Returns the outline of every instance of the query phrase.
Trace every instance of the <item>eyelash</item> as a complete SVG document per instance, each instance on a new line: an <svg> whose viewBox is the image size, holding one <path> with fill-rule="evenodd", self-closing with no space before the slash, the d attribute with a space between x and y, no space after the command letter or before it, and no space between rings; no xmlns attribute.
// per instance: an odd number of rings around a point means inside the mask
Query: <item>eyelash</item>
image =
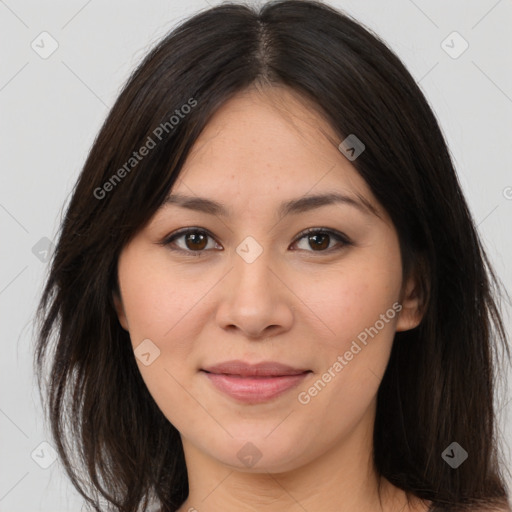
<svg viewBox="0 0 512 512"><path fill-rule="evenodd" d="M308 228L299 234L294 241L293 244L308 236L320 234L327 235L341 243L341 246L337 247L333 247L323 250L315 251L311 250L311 251L306 250L306 252L319 253L331 253L342 249L347 246L353 245L349 238L344 234L334 230L326 228ZM198 250L194 251L177 247L171 247L172 242L190 233L203 234L213 239L214 239L210 232L204 229L192 227L190 228L183 228L169 235L158 244L167 247L169 250L179 252L194 257L198 257L202 254L208 250L206 249Z"/></svg>

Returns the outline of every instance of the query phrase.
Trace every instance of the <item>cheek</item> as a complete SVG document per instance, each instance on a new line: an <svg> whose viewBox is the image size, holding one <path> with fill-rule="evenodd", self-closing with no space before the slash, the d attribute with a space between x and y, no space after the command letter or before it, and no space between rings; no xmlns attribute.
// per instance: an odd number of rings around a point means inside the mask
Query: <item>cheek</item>
<svg viewBox="0 0 512 512"><path fill-rule="evenodd" d="M392 338L397 317L397 307L392 306L399 300L402 279L401 278L400 255L389 254L385 261L373 255L358 255L348 259L327 275L310 276L297 290L297 295L304 298L303 313L318 325L318 334L327 350L345 351L350 347L351 341L355 339L362 333L364 339L364 333L378 322L377 327L384 337ZM385 317L383 323L381 315Z"/></svg>
<svg viewBox="0 0 512 512"><path fill-rule="evenodd" d="M200 414L197 410L198 405L185 390L186 382L185 370L189 369L193 360L194 340L199 338L201 323L197 318L197 312L201 310L201 299L212 285L204 281L195 285L174 269L170 271L169 266L155 258L145 257L140 249L130 253L128 248L119 261L118 271L124 307L128 322L131 342L137 357L139 347L147 347L150 354L150 364L144 364L142 359L136 358L136 362L142 377L150 393L162 411L172 423L184 428L191 413ZM179 409L172 406L180 403Z"/></svg>
<svg viewBox="0 0 512 512"><path fill-rule="evenodd" d="M321 361L318 378L310 389L300 389L306 393L300 403L310 402L310 410L320 423L327 420L323 413L332 405L336 410L351 411L345 420L352 421L359 417L375 396L389 359L400 309L399 299L401 284L401 262L399 252L389 246L386 259L378 257L379 251L345 260L343 267L333 272L329 279L316 280L308 306L318 314L319 320L315 319L320 328L316 342L321 346Z"/></svg>
<svg viewBox="0 0 512 512"><path fill-rule="evenodd" d="M145 256L143 252L134 250L131 254L128 250L119 263L119 277L124 306L129 325L132 342L135 346L142 340L147 338L152 339L163 349L168 349L172 342L172 347L179 351L184 348L185 344L179 344L183 336L176 335L185 328L191 333L199 327L199 323L189 321L200 306L201 299L206 293L209 286L205 279L201 282L194 283L176 268L169 268L169 264L165 260L165 254Z"/></svg>

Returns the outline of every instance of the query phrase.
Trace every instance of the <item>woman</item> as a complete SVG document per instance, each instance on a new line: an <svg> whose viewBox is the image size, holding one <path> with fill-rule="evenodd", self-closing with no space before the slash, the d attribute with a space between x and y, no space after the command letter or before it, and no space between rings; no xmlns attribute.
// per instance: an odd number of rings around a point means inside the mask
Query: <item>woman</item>
<svg viewBox="0 0 512 512"><path fill-rule="evenodd" d="M46 402L55 443L72 482L96 511L102 502L119 511L146 510L152 498L161 511L323 510L336 511L510 510L499 464L493 403L495 352L508 346L492 286L497 282L477 235L438 124L418 86L395 55L380 40L347 16L317 2L287 0L266 4L259 12L246 6L226 4L206 10L180 25L147 56L122 91L90 152L68 208L40 306L41 325L36 354L38 377L46 359L52 361ZM49 351L51 331L57 331L55 350Z"/></svg>

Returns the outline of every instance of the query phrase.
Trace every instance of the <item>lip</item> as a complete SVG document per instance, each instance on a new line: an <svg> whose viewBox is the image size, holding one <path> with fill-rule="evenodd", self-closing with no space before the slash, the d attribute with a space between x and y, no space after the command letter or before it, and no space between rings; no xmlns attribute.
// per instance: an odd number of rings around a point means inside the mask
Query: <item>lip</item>
<svg viewBox="0 0 512 512"><path fill-rule="evenodd" d="M236 375L244 377L270 377L296 375L309 371L307 368L297 368L274 361L266 361L258 363L250 363L240 360L231 360L201 369L211 374L217 374Z"/></svg>
<svg viewBox="0 0 512 512"><path fill-rule="evenodd" d="M256 364L251 364L239 360L235 360L208 367L201 370L213 385L222 392L243 403L263 403L278 397L287 391L295 387L309 374L311 370L296 368L276 362L264 362Z"/></svg>

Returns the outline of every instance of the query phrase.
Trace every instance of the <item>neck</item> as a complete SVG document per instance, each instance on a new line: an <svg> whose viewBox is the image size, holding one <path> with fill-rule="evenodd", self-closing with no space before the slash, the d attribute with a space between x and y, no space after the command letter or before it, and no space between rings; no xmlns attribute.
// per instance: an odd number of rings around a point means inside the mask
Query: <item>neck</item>
<svg viewBox="0 0 512 512"><path fill-rule="evenodd" d="M187 464L189 483L189 496L177 512L212 512L221 510L225 512L239 512L245 510L255 510L267 512L280 512L284 509L293 512L336 510L338 512L369 511L407 510L405 494L377 475L372 461L373 433L373 422L362 422L349 436L323 454L303 465L287 472L274 472L265 469L245 470L225 465L201 452L186 439L182 438Z"/></svg>

